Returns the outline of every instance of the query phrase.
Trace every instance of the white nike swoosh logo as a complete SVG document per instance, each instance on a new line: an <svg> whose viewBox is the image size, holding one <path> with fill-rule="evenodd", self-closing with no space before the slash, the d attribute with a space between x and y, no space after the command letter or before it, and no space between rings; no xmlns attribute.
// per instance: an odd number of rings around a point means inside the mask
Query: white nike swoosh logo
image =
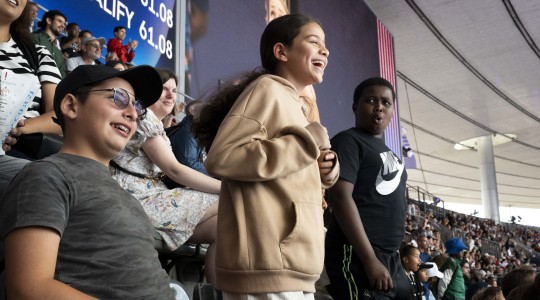
<svg viewBox="0 0 540 300"><path fill-rule="evenodd" d="M395 190L398 186L400 184L401 178L404 168L404 164L402 163L397 163L398 168L398 172L395 177L391 180L387 181L383 179L382 174L382 173L384 166L382 166L380 171L377 176L376 182L378 182L377 186L376 184L376 189L379 194L384 195L388 195L395 191Z"/></svg>

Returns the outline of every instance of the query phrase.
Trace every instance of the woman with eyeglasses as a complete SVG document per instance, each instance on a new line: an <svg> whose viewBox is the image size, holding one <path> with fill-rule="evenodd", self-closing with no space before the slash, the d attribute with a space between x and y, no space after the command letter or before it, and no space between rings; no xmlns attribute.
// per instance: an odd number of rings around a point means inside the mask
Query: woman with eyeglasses
<svg viewBox="0 0 540 300"><path fill-rule="evenodd" d="M17 138L22 134L26 134L40 132L61 134L61 128L52 122L53 113L53 99L55 88L61 79L60 73L47 49L40 45L36 45L32 42L28 28L31 19L30 10L27 4L27 0L14 1L0 1L0 70L11 70L23 82L33 81L40 84L41 88L36 91L36 95L28 110L24 113L24 119L17 123L5 140L1 137L2 148L0 150L0 196L6 187L10 180L28 161L4 154L17 142ZM7 116L4 109L0 114L0 120L6 120ZM24 99L20 99L21 107Z"/></svg>
<svg viewBox="0 0 540 300"><path fill-rule="evenodd" d="M173 250L179 247L186 242L209 244L206 256L205 267L205 274L208 282L215 283L215 255L214 244L217 228L217 208L220 185L219 181L194 170L178 162L172 151L169 140L163 126L162 120L172 109L176 102L176 96L177 78L171 71L160 69L159 73L163 83L163 88L161 96L158 101L149 107L144 118L139 118L136 132L123 151L118 154L111 163L111 169L113 176L121 186L137 198L140 202L168 247ZM180 187L169 189L163 181L164 175L175 182L189 188Z"/></svg>

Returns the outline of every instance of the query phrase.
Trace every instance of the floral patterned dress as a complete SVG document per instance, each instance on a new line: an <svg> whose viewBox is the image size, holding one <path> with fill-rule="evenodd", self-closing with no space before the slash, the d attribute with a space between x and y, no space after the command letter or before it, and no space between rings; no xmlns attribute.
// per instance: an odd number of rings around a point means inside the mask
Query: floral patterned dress
<svg viewBox="0 0 540 300"><path fill-rule="evenodd" d="M181 188L169 189L161 180L141 178L116 169L111 165L110 169L113 177L121 186L139 200L153 224L170 249L176 249L186 242L193 233L194 228L200 221L209 207L218 200L218 195L211 194L189 189ZM150 159L141 148L147 138L161 136L170 145L169 140L160 121L151 110L147 110L146 118L138 122L138 129L123 151L118 154L113 160L124 169L134 173L146 175L151 178L156 178L162 171Z"/></svg>

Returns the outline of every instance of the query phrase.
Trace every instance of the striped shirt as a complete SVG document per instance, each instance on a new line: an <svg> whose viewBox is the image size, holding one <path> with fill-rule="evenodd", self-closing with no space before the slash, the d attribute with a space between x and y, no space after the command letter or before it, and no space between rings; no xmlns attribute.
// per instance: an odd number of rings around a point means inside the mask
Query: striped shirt
<svg viewBox="0 0 540 300"><path fill-rule="evenodd" d="M38 64L37 77L36 75L16 43L11 39L5 43L0 43L0 69L8 69L17 74L28 74L29 80L35 80L41 83L48 82L58 84L61 79L60 73L52 57L49 52L44 46L39 45L35 45L38 56ZM40 89L36 94L36 96L32 104L24 116L28 118L34 117L40 115L42 93Z"/></svg>

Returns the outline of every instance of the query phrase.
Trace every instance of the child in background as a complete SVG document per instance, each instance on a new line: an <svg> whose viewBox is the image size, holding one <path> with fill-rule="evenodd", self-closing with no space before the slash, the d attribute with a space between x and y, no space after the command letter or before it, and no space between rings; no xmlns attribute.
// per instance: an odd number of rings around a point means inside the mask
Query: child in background
<svg viewBox="0 0 540 300"><path fill-rule="evenodd" d="M424 287L425 297L426 300L436 300L435 296L428 287L426 290L426 283L428 283L427 286L431 286L432 284L436 284L439 279L443 278L443 274L439 271L436 263L432 262L426 262L420 266L418 274L419 279L422 283ZM424 272L420 272L421 269Z"/></svg>
<svg viewBox="0 0 540 300"><path fill-rule="evenodd" d="M106 66L84 65L78 67L59 83L55 91L54 105L57 121L64 133L64 143L60 152L43 160L30 163L15 177L1 201L0 227L5 246L5 274L8 299L173 299L167 274L161 267L153 243L154 228L138 201L118 185L111 177L108 169L109 161L127 144L137 127L136 119L144 117L145 108L153 104L161 95L162 85L159 75L152 67L142 66L121 72Z"/></svg>
<svg viewBox="0 0 540 300"><path fill-rule="evenodd" d="M211 98L194 125L200 142L209 150L205 165L208 172L222 179L218 219L217 260L217 287L224 292L224 299L313 299L314 285L322 271L324 254L324 234L321 189L330 187L337 179L338 167L335 154L328 150L330 145L326 130L320 123L308 121L299 92L309 85L322 82L324 71L328 61L328 51L325 45L325 35L318 21L308 16L293 14L277 18L269 23L262 35L260 47L263 70L251 74L238 84L226 87Z"/></svg>
<svg viewBox="0 0 540 300"><path fill-rule="evenodd" d="M411 299L418 300L422 300L422 297L424 294L423 288L420 283L417 273L421 265L420 252L415 246L411 245L405 245L400 251L400 255L401 263L410 283L410 291Z"/></svg>
<svg viewBox="0 0 540 300"><path fill-rule="evenodd" d="M401 265L398 250L405 234L405 220L407 205L405 197L405 191L407 175L403 164L398 158L384 143L383 135L394 114L395 100L395 93L392 85L385 79L377 77L365 80L356 87L353 98L352 109L355 115L356 126L340 133L331 140L332 148L338 155L341 168L340 178L332 188L327 191L327 200L332 208L334 216L327 232L325 264L331 283L328 290L334 299L410 299L410 284Z"/></svg>

